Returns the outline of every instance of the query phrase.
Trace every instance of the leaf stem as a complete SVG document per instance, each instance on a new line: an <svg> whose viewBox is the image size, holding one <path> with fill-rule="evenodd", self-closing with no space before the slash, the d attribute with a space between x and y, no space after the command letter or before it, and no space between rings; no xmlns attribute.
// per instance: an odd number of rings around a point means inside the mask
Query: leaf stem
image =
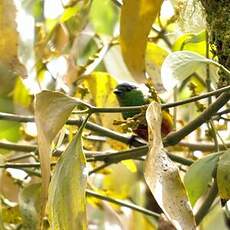
<svg viewBox="0 0 230 230"><path fill-rule="evenodd" d="M143 214L151 216L155 218L159 218L160 216L160 214L156 213L144 208L134 204L125 202L121 200L109 197L108 196L102 195L91 190L86 190L86 195L88 196L92 196L101 200L107 201L120 206L126 207L139 212Z"/></svg>

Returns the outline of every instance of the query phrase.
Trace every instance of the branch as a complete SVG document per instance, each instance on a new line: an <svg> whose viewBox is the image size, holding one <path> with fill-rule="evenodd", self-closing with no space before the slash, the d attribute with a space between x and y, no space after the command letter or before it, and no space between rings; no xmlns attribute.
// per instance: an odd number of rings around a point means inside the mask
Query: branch
<svg viewBox="0 0 230 230"><path fill-rule="evenodd" d="M132 159L136 159L147 154L148 150L148 145L143 146L132 149L118 152L110 153L112 152L103 152L102 154L98 152L94 154L88 153L86 151L86 157L88 162L97 161L103 161L106 163L117 163L123 160ZM0 142L0 148L3 148L11 150L27 152L32 152L37 150L37 146L35 145L24 145L8 143L4 142ZM35 167L35 168L40 166L40 163L32 163L34 164L26 163L5 163L7 164L2 164L1 163L0 168L16 168L31 167ZM170 158L174 161L178 163L180 163L184 165L190 165L194 162L192 161L187 159L173 154L167 153ZM53 154L55 155L59 155L63 152L59 150L55 150ZM32 155L28 155L29 158Z"/></svg>
<svg viewBox="0 0 230 230"><path fill-rule="evenodd" d="M215 145L210 143L191 143L182 141L177 144L182 147L186 147L193 151L195 150L206 151L215 151ZM224 144L226 145L220 144L219 145L220 150L225 150L227 146L229 149L230 147L230 142L228 142L226 143Z"/></svg>
<svg viewBox="0 0 230 230"><path fill-rule="evenodd" d="M86 195L88 196L92 196L99 199L110 202L114 204L115 204L126 207L139 212L143 214L147 215L157 218L161 217L160 216L160 214L156 213L144 208L134 204L125 202L121 200L117 199L102 195L91 190L86 190Z"/></svg>
<svg viewBox="0 0 230 230"><path fill-rule="evenodd" d="M226 86L228 87L224 87L220 89L212 91L211 92L205 93L201 95L192 97L187 99L175 102L166 104L162 104L162 109L165 109L178 106L193 102L203 99L205 99L205 98L217 95L221 93L230 91L230 86Z"/></svg>
<svg viewBox="0 0 230 230"><path fill-rule="evenodd" d="M206 109L195 119L189 123L183 128L175 132L170 133L169 135L165 137L163 141L164 145L165 146L176 145L181 140L189 134L199 127L204 123L210 120L210 119L213 115L214 114L229 101L230 97L230 93L224 92L226 93L224 93L218 97L218 99Z"/></svg>
<svg viewBox="0 0 230 230"><path fill-rule="evenodd" d="M107 128L105 128L92 122L90 122L88 121L85 127L85 128L99 133L104 136L117 140L123 143L128 144L132 141L130 140L133 139L132 142L133 146L138 146L143 145L143 142L140 141L140 139L134 138L134 139L130 136L125 135L111 130ZM21 122L27 123L28 122L34 122L34 117L32 116L28 116L12 114L0 112L0 120L5 120ZM83 120L79 119L70 119L68 120L67 120L66 124L71 125L81 126ZM20 151L24 151L26 148L26 146L23 146L21 150L17 148L16 150ZM27 152L34 151L34 149L29 149L25 151ZM7 149L7 145L6 147L2 146L0 146L1 147Z"/></svg>

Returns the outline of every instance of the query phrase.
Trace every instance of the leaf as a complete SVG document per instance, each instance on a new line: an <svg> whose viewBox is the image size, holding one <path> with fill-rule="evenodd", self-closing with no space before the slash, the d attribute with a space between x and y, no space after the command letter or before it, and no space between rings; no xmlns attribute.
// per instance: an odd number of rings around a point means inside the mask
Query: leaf
<svg viewBox="0 0 230 230"><path fill-rule="evenodd" d="M13 0L1 0L0 5L0 35L1 33L0 40L0 65L5 67L6 68L10 71L12 75L17 74L24 76L26 75L26 70L24 66L19 62L18 55L17 56L19 38L15 19L16 19L16 8Z"/></svg>
<svg viewBox="0 0 230 230"><path fill-rule="evenodd" d="M28 88L25 85L22 79L18 77L16 80L13 93L13 100L16 105L24 108L28 108L31 103L32 99Z"/></svg>
<svg viewBox="0 0 230 230"><path fill-rule="evenodd" d="M191 207L190 207L184 186L181 180L179 175L179 171L175 164L169 159L163 147L161 136L161 114L160 103L152 102L149 106L146 112L146 117L148 124L150 137L149 141L150 145L150 149L145 162L144 175L146 182L159 205L164 212L167 217L178 230L187 230L195 229L195 222Z"/></svg>
<svg viewBox="0 0 230 230"><path fill-rule="evenodd" d="M1 126L0 133L0 139L2 140L6 140L14 142L16 142L20 139L21 135L21 131L20 130L21 126L20 123L11 121L7 121L1 120L0 123L0 128Z"/></svg>
<svg viewBox="0 0 230 230"><path fill-rule="evenodd" d="M204 31L200 32L202 33L197 34L187 33L180 36L173 45L172 50L175 51L187 50L190 51L195 52L201 55L205 56L206 54L206 32Z"/></svg>
<svg viewBox="0 0 230 230"><path fill-rule="evenodd" d="M69 35L68 31L63 23L58 23L54 28L51 33L50 38L49 44L52 48L52 51L55 51L59 56L62 53L67 46L69 41Z"/></svg>
<svg viewBox="0 0 230 230"><path fill-rule="evenodd" d="M222 205L217 205L213 206L204 218L200 225L199 224L199 229L202 230L215 230L219 229L224 230L229 230L229 228L227 225L226 221L226 217L223 208L220 206Z"/></svg>
<svg viewBox="0 0 230 230"><path fill-rule="evenodd" d="M157 45L158 44L148 42L147 45L145 60L146 60L146 70L152 81L153 85L158 92L161 92L165 90L163 85L162 83L160 71L161 66L166 57L167 57L168 53L166 50Z"/></svg>
<svg viewBox="0 0 230 230"><path fill-rule="evenodd" d="M41 216L43 215L48 193L48 189L50 177L50 146L54 138L63 126L70 115L72 110L76 106L78 102L72 98L69 97L61 93L49 91L43 91L35 96L35 120L37 128L38 136L38 145L40 161L41 165L42 181L42 194L41 198L42 206Z"/></svg>
<svg viewBox="0 0 230 230"><path fill-rule="evenodd" d="M0 139L4 139L9 141L16 142L20 139L21 135L21 124L17 122L12 121L0 120L0 128L1 126L0 133ZM14 106L11 99L7 97L1 97L0 95L0 111L2 112L9 113L13 113L14 111ZM4 153L5 151L3 151L2 149L0 154ZM1 88L0 90L1 92Z"/></svg>
<svg viewBox="0 0 230 230"><path fill-rule="evenodd" d="M208 59L196 53L188 51L178 51L172 53L168 55L163 64L161 70L161 75L164 87L167 89L171 89L175 87L178 82L182 82L183 81L188 77L202 68L206 68L207 64L212 64L216 65L217 63L210 59Z"/></svg>
<svg viewBox="0 0 230 230"><path fill-rule="evenodd" d="M40 204L41 196L41 186L40 182L35 184L31 184L25 187L20 191L19 196L19 207L23 221L23 226L29 229L38 229L39 225L40 218L41 202Z"/></svg>
<svg viewBox="0 0 230 230"><path fill-rule="evenodd" d="M109 174L104 178L103 183L103 191L107 191L106 192L107 195L121 199L125 199L128 198L132 190L133 186L133 185L137 179L136 173L133 172L126 167L126 165L122 164L118 164L116 165L112 165L106 170L111 170Z"/></svg>
<svg viewBox="0 0 230 230"><path fill-rule="evenodd" d="M117 10L111 0L102 0L104 1L98 0L94 0L91 7L89 16L91 24L92 24L95 29L95 32L100 34L101 33L108 34L112 35L113 33L114 28L117 21L118 15Z"/></svg>
<svg viewBox="0 0 230 230"><path fill-rule="evenodd" d="M129 70L137 82L144 82L145 78L145 54L147 42L147 38L150 31L152 25L160 9L163 0L125 0L121 9L120 30L120 42L123 58Z"/></svg>
<svg viewBox="0 0 230 230"><path fill-rule="evenodd" d="M85 192L87 179L86 176L86 162L85 157L83 152L81 140L82 130L85 127L82 125L77 135L73 139L65 151L62 155L55 168L54 174L51 180L49 189L48 212L49 217L51 224L51 228L54 229L70 230L77 229L87 229L86 216L86 201Z"/></svg>
<svg viewBox="0 0 230 230"><path fill-rule="evenodd" d="M230 150L226 150L224 154L221 156L217 166L217 181L219 196L223 199L230 199Z"/></svg>
<svg viewBox="0 0 230 230"><path fill-rule="evenodd" d="M105 72L93 72L93 73L83 78L82 82L81 80L81 85L89 90L90 95L89 96L88 94L89 98L84 98L84 100L88 99L87 100L92 103L97 107L118 107L118 103L116 98L114 94L112 93L113 89L117 86L117 82L112 76ZM120 114L113 114L113 118L111 120L111 114L107 114L103 113L105 114L100 114L100 116L102 123L104 127L113 128L114 128L113 121L121 119L121 118Z"/></svg>
<svg viewBox="0 0 230 230"><path fill-rule="evenodd" d="M135 82L135 81L130 73L127 68L123 60L121 55L121 51L119 46L112 46L108 51L105 56L103 61L106 67L107 72L112 75L118 80L120 81L124 81L124 79L127 81L131 82Z"/></svg>
<svg viewBox="0 0 230 230"><path fill-rule="evenodd" d="M186 173L184 179L185 186L188 193L189 198L192 205L196 204L195 203L199 198L201 196L208 190L208 185L211 181L213 172L216 167L219 156L215 153L204 157L198 160L194 163L191 166Z"/></svg>
<svg viewBox="0 0 230 230"><path fill-rule="evenodd" d="M90 8L92 0L84 0L80 1L77 1L72 7L72 5L66 8L61 18L60 19L61 22L65 22L65 24L69 30L74 36L84 28L87 23L88 19L88 15Z"/></svg>

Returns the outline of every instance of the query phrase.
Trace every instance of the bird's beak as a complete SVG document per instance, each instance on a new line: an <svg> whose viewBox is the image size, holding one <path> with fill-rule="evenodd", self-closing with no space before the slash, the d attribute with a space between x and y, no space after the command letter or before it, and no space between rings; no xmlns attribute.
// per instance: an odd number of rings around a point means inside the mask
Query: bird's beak
<svg viewBox="0 0 230 230"><path fill-rule="evenodd" d="M119 90L120 89L116 89L112 92L118 96L122 96L123 95L123 91Z"/></svg>

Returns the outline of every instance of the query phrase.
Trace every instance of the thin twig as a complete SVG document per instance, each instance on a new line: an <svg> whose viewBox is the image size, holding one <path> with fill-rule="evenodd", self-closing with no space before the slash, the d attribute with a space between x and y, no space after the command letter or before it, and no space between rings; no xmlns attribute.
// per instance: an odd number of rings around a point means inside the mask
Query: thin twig
<svg viewBox="0 0 230 230"><path fill-rule="evenodd" d="M95 168L88 173L90 175L91 175L107 167L113 163L111 162L106 162L104 163L98 167Z"/></svg>
<svg viewBox="0 0 230 230"><path fill-rule="evenodd" d="M218 99L206 109L196 118L190 122L185 126L181 129L175 132L170 133L170 134L163 139L164 146L175 145L178 143L186 136L202 125L204 123L210 120L210 119L213 115L214 114L228 102L230 98L230 93L224 92L226 93L224 93L218 97Z"/></svg>
<svg viewBox="0 0 230 230"><path fill-rule="evenodd" d="M159 218L160 216L160 214L156 213L144 208L134 204L125 202L121 200L113 198L103 195L102 195L91 190L86 190L86 195L88 196L92 196L99 199L110 202L114 204L116 204L120 206L126 207L139 212L143 214L151 216L155 218Z"/></svg>

